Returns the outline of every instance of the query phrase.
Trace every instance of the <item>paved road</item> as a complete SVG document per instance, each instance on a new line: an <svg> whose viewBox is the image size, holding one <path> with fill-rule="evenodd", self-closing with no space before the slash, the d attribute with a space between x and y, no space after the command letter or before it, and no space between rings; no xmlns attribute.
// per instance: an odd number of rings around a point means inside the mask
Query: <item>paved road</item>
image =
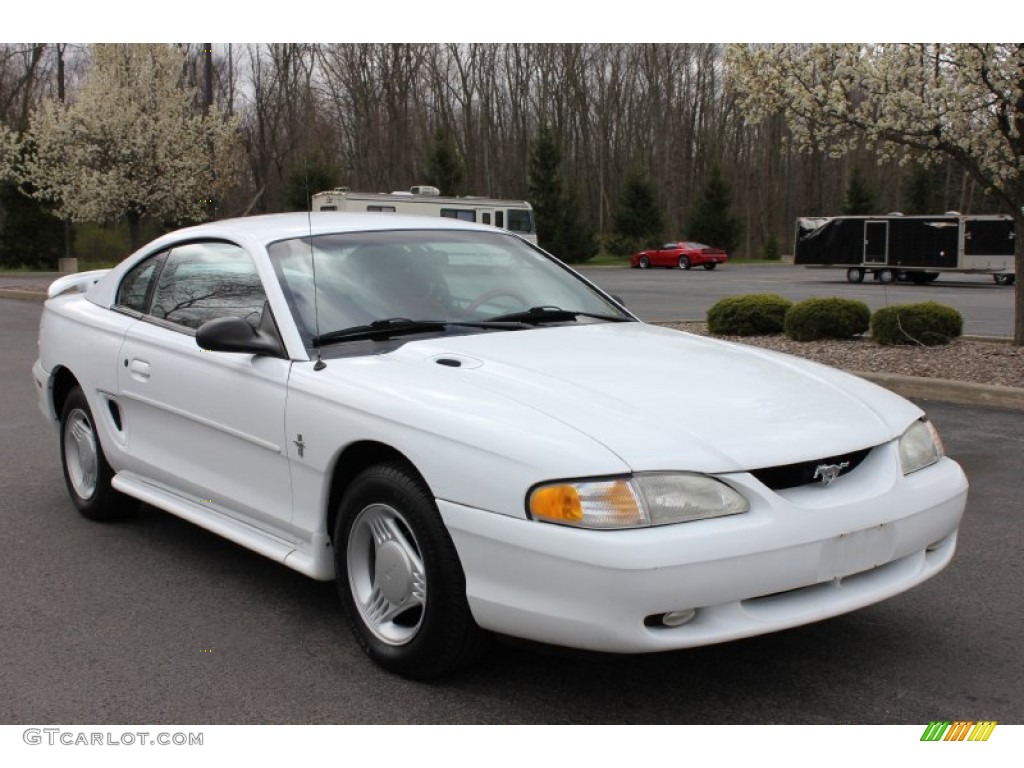
<svg viewBox="0 0 1024 768"><path fill-rule="evenodd" d="M36 303L0 300L0 518L2 609L0 613L0 723L493 723L723 723L901 723L922 726L934 719L993 719L1002 723L1024 723L1024 588L1021 463L1024 452L1024 413L933 404L928 408L943 430L949 452L965 466L974 488L961 532L960 551L949 569L925 585L885 603L816 625L715 647L644 657L580 657L498 645L479 667L459 678L427 685L387 675L367 661L347 632L330 585L319 584L151 507L126 524L100 525L79 517L64 494L55 436L37 411L29 373L40 307Z"/></svg>
<svg viewBox="0 0 1024 768"><path fill-rule="evenodd" d="M845 281L845 271L816 269L780 264L776 265L727 265L712 271L697 269L687 271L659 269L633 270L626 268L584 267L581 271L604 289L618 296L644 320L651 321L704 318L708 308L723 297L748 293L776 293L795 301L806 298L839 296L864 301L873 311L888 305L932 300L957 308L965 318L965 333L995 336L1012 336L1014 288L996 285L990 276L942 276L935 283L924 286L902 283L885 285L869 282L854 285Z"/></svg>

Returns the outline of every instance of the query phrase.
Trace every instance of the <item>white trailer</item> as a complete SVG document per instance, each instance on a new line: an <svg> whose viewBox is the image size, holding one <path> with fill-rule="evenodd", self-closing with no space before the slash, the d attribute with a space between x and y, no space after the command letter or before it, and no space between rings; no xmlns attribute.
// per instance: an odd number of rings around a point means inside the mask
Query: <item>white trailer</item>
<svg viewBox="0 0 1024 768"><path fill-rule="evenodd" d="M528 202L521 200L511 200L472 196L443 197L437 187L421 185L414 186L408 191L399 191L388 193L355 192L343 187L312 194L311 209L315 211L345 211L397 213L451 218L480 223L506 229L537 245L537 238L533 210Z"/></svg>

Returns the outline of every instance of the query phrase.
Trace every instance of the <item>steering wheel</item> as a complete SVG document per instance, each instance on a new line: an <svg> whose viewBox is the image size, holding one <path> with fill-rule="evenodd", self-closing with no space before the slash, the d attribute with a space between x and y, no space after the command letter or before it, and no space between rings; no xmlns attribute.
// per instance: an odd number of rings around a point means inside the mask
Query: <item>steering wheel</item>
<svg viewBox="0 0 1024 768"><path fill-rule="evenodd" d="M473 300L466 310L467 313L471 313L477 310L482 306L496 298L506 296L515 299L525 308L529 305L528 300L519 293L510 289L498 288L486 292L480 295Z"/></svg>

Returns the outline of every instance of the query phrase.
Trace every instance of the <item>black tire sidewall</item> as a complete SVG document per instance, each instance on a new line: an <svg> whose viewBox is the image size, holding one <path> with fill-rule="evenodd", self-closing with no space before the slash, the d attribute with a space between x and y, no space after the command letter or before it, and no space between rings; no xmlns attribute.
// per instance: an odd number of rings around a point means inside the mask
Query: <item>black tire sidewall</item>
<svg viewBox="0 0 1024 768"><path fill-rule="evenodd" d="M106 459L102 446L94 415L81 388L76 386L70 390L65 400L61 413L59 434L61 463L67 489L72 501L81 514L90 519L102 521L115 519L123 517L130 512L134 502L113 489L110 483L114 473ZM96 443L97 459L97 474L96 487L92 495L86 498L79 495L71 481L66 453L66 431L69 418L75 410L81 411L88 420Z"/></svg>
<svg viewBox="0 0 1024 768"><path fill-rule="evenodd" d="M480 631L474 623L466 601L465 577L453 543L425 486L412 473L397 465L384 464L369 468L356 477L343 495L335 524L334 541L337 591L356 639L370 658L381 666L408 677L424 679L450 673L470 660L468 650L474 635ZM364 623L349 584L347 568L347 547L353 524L361 511L373 503L386 504L400 513L416 541L426 574L427 594L420 629L413 639L402 645L391 645L379 639Z"/></svg>

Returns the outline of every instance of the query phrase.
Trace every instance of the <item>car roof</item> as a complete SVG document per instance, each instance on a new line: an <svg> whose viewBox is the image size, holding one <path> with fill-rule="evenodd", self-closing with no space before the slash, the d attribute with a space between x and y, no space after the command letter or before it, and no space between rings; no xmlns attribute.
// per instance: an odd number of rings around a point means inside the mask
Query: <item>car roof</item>
<svg viewBox="0 0 1024 768"><path fill-rule="evenodd" d="M219 220L177 230L166 234L148 243L125 259L97 280L87 292L87 299L102 306L112 306L116 292L116 287L125 273L141 260L162 249L187 241L203 239L220 239L237 243L247 248L266 248L269 244L282 240L328 234L406 230L432 231L479 231L512 237L517 236L488 225L441 217L433 217L376 212L361 213L349 212L296 212L290 213L270 214Z"/></svg>
<svg viewBox="0 0 1024 768"><path fill-rule="evenodd" d="M396 230L473 230L496 231L494 227L443 217L431 217L375 212L362 213L352 212L296 212L292 213L269 214L213 221L173 232L159 239L180 239L184 237L221 237L254 239L265 244L288 238L335 233Z"/></svg>

